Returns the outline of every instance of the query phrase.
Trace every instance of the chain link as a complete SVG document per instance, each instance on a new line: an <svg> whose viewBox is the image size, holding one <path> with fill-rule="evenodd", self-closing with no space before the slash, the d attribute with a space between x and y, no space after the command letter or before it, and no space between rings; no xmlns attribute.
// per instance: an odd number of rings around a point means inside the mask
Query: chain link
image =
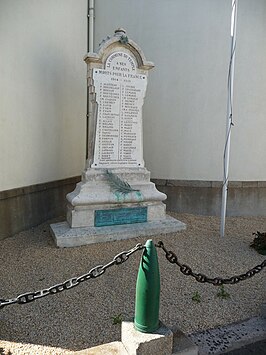
<svg viewBox="0 0 266 355"><path fill-rule="evenodd" d="M136 246L128 251L124 251L118 254L108 263L104 265L98 265L93 268L87 273L80 276L71 278L61 283L52 286L46 289L22 294L12 299L0 299L0 309L6 306L14 304L24 304L29 303L46 296L56 294L73 288L77 286L81 283L90 279L94 279L104 274L106 270L114 265L120 265L127 261L130 256L137 251L146 247L139 243ZM209 283L218 286L225 284L234 284L252 277L261 271L266 265L266 259L261 264L256 266L243 274L233 276L229 278L219 278L221 277L210 278L203 274L193 272L191 268L188 265L180 263L176 254L172 251L166 249L163 242L159 241L156 247L161 248L165 253L166 258L170 263L178 265L181 272L185 275L194 277L199 283Z"/></svg>
<svg viewBox="0 0 266 355"><path fill-rule="evenodd" d="M266 259L260 264L254 267L245 273L243 274L233 276L229 278L219 278L221 277L210 278L205 275L200 273L196 273L192 271L191 267L185 264L181 264L178 259L177 255L172 251L166 249L163 242L159 241L156 247L161 248L165 253L166 258L170 263L178 265L181 272L185 275L194 277L198 282L203 283L208 283L212 284L216 286L220 286L224 284L234 284L252 277L256 274L260 272L266 265Z"/></svg>
<svg viewBox="0 0 266 355"><path fill-rule="evenodd" d="M146 247L139 243L136 246L128 251L124 251L116 255L113 260L105 265L99 265L93 268L87 273L78 277L74 277L67 280L62 283L57 284L45 289L37 291L25 293L20 295L15 298L11 299L0 299L0 309L6 306L18 303L19 304L24 304L32 302L40 298L50 295L56 294L73 288L77 286L81 283L90 279L94 279L104 274L107 269L114 265L120 265L128 260L129 256L139 250L140 250Z"/></svg>

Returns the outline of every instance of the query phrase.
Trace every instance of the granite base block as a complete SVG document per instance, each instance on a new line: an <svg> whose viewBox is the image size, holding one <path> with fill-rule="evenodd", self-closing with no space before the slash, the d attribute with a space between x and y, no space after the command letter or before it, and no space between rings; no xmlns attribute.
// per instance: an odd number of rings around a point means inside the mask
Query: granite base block
<svg viewBox="0 0 266 355"><path fill-rule="evenodd" d="M73 247L97 243L141 237L172 233L181 231L186 229L186 225L178 220L169 216L167 216L162 220L139 223L121 225L98 227L91 227L71 228L67 222L62 222L50 225L51 232L57 246L60 247Z"/></svg>
<svg viewBox="0 0 266 355"><path fill-rule="evenodd" d="M156 331L152 333L144 333L137 331L134 327L134 322L122 322L121 333L121 340L129 355L172 355L173 338L173 334L171 330L161 323L160 328Z"/></svg>

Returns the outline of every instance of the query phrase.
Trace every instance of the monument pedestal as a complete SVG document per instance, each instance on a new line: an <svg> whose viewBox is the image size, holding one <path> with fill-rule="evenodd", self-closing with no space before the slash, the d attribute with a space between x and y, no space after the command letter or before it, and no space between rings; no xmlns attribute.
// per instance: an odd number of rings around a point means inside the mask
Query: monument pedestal
<svg viewBox="0 0 266 355"><path fill-rule="evenodd" d="M106 169L99 169L89 168L83 174L81 182L77 184L76 189L71 193L67 195L67 220L71 228L80 227L86 227L101 226L142 222L148 222L165 218L165 205L161 202L166 199L166 195L158 191L155 186L150 180L150 174L146 168L121 168L111 169L113 174L129 184L134 191L127 193L116 191L110 186ZM113 213L108 214L108 210L112 210Z"/></svg>
<svg viewBox="0 0 266 355"><path fill-rule="evenodd" d="M97 169L89 168L83 173L81 182L77 184L76 189L67 195L68 206L67 207L67 222L56 223L51 225L51 229L55 242L58 247L71 247L103 242L164 234L180 231L186 228L185 224L165 214L165 205L162 201L166 199L166 195L158 191L155 186L150 180L150 172L145 168L120 168L112 169L112 173L130 184L135 191L125 194L118 192L114 192L108 181L106 169Z"/></svg>

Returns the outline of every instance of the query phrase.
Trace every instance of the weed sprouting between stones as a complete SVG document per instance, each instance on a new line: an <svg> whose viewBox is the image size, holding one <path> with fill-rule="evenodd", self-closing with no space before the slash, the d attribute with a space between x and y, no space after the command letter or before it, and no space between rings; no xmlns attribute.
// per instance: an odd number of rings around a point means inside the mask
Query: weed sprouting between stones
<svg viewBox="0 0 266 355"><path fill-rule="evenodd" d="M221 285L218 292L217 293L217 297L218 297L222 299L227 299L231 297L229 293L225 290L224 285Z"/></svg>
<svg viewBox="0 0 266 355"><path fill-rule="evenodd" d="M192 301L198 303L202 302L201 301L201 296L197 290L193 295L192 297Z"/></svg>

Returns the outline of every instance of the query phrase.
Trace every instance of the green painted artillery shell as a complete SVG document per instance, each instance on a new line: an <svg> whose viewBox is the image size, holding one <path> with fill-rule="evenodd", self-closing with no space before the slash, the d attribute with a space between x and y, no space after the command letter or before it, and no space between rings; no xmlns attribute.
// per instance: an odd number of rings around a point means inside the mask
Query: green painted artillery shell
<svg viewBox="0 0 266 355"><path fill-rule="evenodd" d="M148 240L145 245L145 246L140 263L137 279L136 288L135 315L134 323L135 329L141 332L150 333L156 331L159 327L159 314L160 292L160 278L158 260L156 248L152 240Z"/></svg>

